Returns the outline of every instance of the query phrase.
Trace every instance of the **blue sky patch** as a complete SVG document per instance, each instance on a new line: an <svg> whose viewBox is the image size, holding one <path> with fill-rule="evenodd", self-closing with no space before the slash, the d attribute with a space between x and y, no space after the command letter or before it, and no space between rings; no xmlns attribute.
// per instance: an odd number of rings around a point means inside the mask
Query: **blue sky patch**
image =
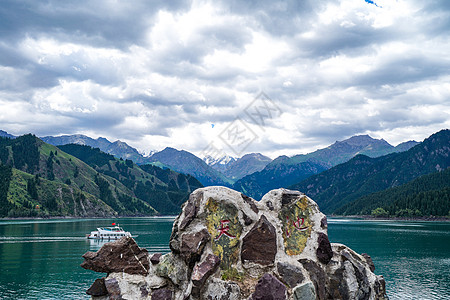
<svg viewBox="0 0 450 300"><path fill-rule="evenodd" d="M370 0L363 0L367 3L372 4L378 7L381 7L377 5L374 1Z"/></svg>

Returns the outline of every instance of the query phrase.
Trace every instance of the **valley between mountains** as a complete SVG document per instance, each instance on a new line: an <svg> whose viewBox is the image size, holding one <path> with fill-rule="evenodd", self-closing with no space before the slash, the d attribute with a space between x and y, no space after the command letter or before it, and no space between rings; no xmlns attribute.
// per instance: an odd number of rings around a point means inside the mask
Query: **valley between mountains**
<svg viewBox="0 0 450 300"><path fill-rule="evenodd" d="M250 153L238 158L228 156L200 158L187 151L168 148L143 155L136 149L121 141L111 142L104 138L94 139L83 135L49 136L39 138L31 134L17 137L0 130L0 217L91 217L169 215L178 214L181 206L193 190L202 186L221 185L233 188L257 200L268 191L281 187L300 190L316 201L324 213L343 215L371 215L379 217L410 217L435 216L444 217L450 215L450 130L444 129L430 136L422 142L408 141L394 147L382 139L374 139L367 135L355 136L310 153L291 156L280 156L273 160L259 153Z"/></svg>

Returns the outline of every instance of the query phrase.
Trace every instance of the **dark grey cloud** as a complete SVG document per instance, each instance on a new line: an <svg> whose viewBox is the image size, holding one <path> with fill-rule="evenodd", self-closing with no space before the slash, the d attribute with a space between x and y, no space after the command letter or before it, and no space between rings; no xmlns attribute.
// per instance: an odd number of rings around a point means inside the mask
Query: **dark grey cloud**
<svg viewBox="0 0 450 300"><path fill-rule="evenodd" d="M247 150L266 153L295 154L318 145L326 145L353 135L367 133L384 137L393 144L414 137L422 138L450 124L449 92L450 68L450 5L448 1L375 1L380 7L361 1L175 1L57 1L5 0L0 7L0 112L1 129L17 134L33 131L39 135L82 133L130 141L135 147L146 150L168 146L199 152L217 138L219 128L224 128L238 117L245 117L244 108L262 91L266 92L281 109L281 116L269 121L263 129L251 120L243 119L258 135L258 140Z"/></svg>

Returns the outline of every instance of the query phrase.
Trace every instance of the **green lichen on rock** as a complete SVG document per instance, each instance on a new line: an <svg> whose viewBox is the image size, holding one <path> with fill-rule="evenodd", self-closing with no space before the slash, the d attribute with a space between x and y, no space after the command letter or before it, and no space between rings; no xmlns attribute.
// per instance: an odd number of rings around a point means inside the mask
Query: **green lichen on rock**
<svg viewBox="0 0 450 300"><path fill-rule="evenodd" d="M206 218L206 226L212 238L211 239L213 253L220 258L221 262L220 266L223 271L230 268L239 260L239 241L242 230L242 225L239 220L238 215L238 209L233 205L224 201L217 201L213 198L209 198L206 204L206 209L208 210L208 214Z"/></svg>
<svg viewBox="0 0 450 300"><path fill-rule="evenodd" d="M298 255L302 253L306 245L306 243L311 234L312 227L313 225L310 217L312 213L311 209L308 205L308 200L305 195L295 202L289 205L283 206L279 214L279 218L283 225L283 237L286 255Z"/></svg>

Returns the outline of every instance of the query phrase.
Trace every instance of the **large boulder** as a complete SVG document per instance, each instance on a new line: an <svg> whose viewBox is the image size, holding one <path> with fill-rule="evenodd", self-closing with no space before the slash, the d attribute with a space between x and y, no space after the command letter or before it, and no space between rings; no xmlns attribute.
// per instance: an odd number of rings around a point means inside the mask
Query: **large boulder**
<svg viewBox="0 0 450 300"><path fill-rule="evenodd" d="M112 246L107 244L95 254L87 252L83 266L96 271L110 273L106 278L89 290L93 299L172 299L176 300L231 299L235 300L256 299L386 299L384 278L373 273L374 266L370 256L358 254L344 245L330 243L327 232L328 223L325 215L320 212L316 203L301 192L282 189L272 190L258 202L240 193L225 187L209 187L195 190L184 205L179 216L175 219L169 245L172 251L162 256L154 255L150 259L146 253L137 257L129 255L125 258L133 263L135 267L111 267L111 257L107 256ZM121 249L125 239L110 244L118 244L116 248Z"/></svg>

